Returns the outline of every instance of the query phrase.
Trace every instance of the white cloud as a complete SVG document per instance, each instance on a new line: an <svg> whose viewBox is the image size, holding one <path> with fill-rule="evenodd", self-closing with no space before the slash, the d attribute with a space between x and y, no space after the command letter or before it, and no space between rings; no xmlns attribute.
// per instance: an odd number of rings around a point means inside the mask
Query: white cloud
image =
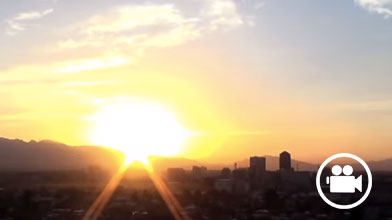
<svg viewBox="0 0 392 220"><path fill-rule="evenodd" d="M371 12L383 15L386 18L392 17L392 0L355 0L360 6L370 11Z"/></svg>
<svg viewBox="0 0 392 220"><path fill-rule="evenodd" d="M101 57L103 58L90 59L75 61L65 64L55 72L60 73L72 73L84 71L93 69L106 68L119 66L127 64L131 62L128 58L122 57Z"/></svg>
<svg viewBox="0 0 392 220"><path fill-rule="evenodd" d="M177 46L198 38L208 33L220 30L229 30L249 23L239 12L236 5L233 0L198 0L194 2L197 6L192 13L187 14L185 10L177 5L168 3L152 4L131 5L109 9L96 15L92 16L86 20L72 26L69 36L73 36L57 43L57 48L62 51L68 49L74 50L81 49L96 49L100 50L107 61L105 54L109 54L133 61L142 55L148 48L163 48ZM104 68L106 63L113 67L114 64L123 65L128 62L100 62L95 60L103 65L93 66L90 61L85 65L78 65L78 68L73 68L65 67L59 71L74 72L97 68Z"/></svg>
<svg viewBox="0 0 392 220"><path fill-rule="evenodd" d="M19 14L15 16L13 20L29 20L38 19L43 17L53 12L53 9L48 9L41 12L37 11L32 11L20 13Z"/></svg>
<svg viewBox="0 0 392 220"><path fill-rule="evenodd" d="M40 11L34 11L22 12L7 20L5 22L7 25L5 32L8 35L14 35L18 33L19 32L23 31L32 26L31 22L32 20L36 20L44 17L52 13L54 9L46 9L48 10Z"/></svg>
<svg viewBox="0 0 392 220"><path fill-rule="evenodd" d="M243 17L238 12L236 4L233 1L229 0L217 0L215 1L209 1L209 3L207 6L206 15L211 18L210 25L212 25L213 30L214 29L219 28L219 26L227 26L231 27L241 25L244 23Z"/></svg>

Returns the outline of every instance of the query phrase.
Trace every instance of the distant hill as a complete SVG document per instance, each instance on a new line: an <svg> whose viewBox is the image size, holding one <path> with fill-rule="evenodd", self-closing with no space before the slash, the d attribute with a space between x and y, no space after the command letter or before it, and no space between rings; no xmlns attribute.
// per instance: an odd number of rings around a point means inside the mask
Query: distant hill
<svg viewBox="0 0 392 220"><path fill-rule="evenodd" d="M371 161L367 162L368 165L371 171L392 171L392 159L388 159L384 160L376 161ZM354 168L355 170L355 167Z"/></svg>
<svg viewBox="0 0 392 220"><path fill-rule="evenodd" d="M70 146L60 143L46 140L37 142L35 141L26 142L18 139L12 139L0 138L0 171L21 171L60 170L83 169L92 166L97 166L111 170L119 167L123 156L119 153L102 147L92 146ZM218 169L225 167L233 168L234 163L206 163L194 160L184 158L168 157L153 157L153 163L155 168L160 171L163 171L170 167L181 167L188 170L195 166L206 166L209 170ZM378 161L370 161L368 164L372 171L392 171L392 159ZM295 170L306 171L312 171L317 170L317 165L301 161L292 160L292 166ZM279 165L279 158L275 156L270 156L266 155L267 166L267 170L277 170ZM249 167L249 159L245 159L236 162L238 167Z"/></svg>
<svg viewBox="0 0 392 220"><path fill-rule="evenodd" d="M49 170L62 170L79 169L95 165L111 169L119 166L119 161L120 155L101 147L92 147L88 146L78 147L73 147L63 144L47 140L38 142L34 141L27 142L17 139L12 140L10 139L0 138L0 171L26 171Z"/></svg>

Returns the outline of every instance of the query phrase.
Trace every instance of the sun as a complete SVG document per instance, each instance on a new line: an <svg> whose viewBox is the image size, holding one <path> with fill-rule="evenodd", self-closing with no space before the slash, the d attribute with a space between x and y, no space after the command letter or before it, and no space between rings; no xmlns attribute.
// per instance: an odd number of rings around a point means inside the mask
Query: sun
<svg viewBox="0 0 392 220"><path fill-rule="evenodd" d="M136 102L124 105L110 106L104 108L100 111L89 118L95 123L91 130L90 137L92 143L98 145L112 148L123 152L126 156L126 162L129 163L135 161L146 163L148 156L172 156L178 154L184 146L184 142L192 133L181 126L176 119L173 114L157 105L151 103L141 102Z"/></svg>

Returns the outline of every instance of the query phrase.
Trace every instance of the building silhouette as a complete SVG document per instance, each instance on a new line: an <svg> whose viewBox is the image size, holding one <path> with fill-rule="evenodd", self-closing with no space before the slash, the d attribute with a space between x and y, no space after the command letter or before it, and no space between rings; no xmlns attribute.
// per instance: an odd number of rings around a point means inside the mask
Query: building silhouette
<svg viewBox="0 0 392 220"><path fill-rule="evenodd" d="M238 168L235 170L233 170L232 175L232 192L236 194L243 194L248 192L250 188L250 185L248 171L250 171L246 168Z"/></svg>
<svg viewBox="0 0 392 220"><path fill-rule="evenodd" d="M254 177L258 176L266 171L266 158L264 157L252 156L254 157L250 157L250 167L249 171L250 177Z"/></svg>
<svg viewBox="0 0 392 220"><path fill-rule="evenodd" d="M221 177L224 178L230 178L231 177L231 173L232 173L230 169L228 168L223 168L221 171Z"/></svg>
<svg viewBox="0 0 392 220"><path fill-rule="evenodd" d="M194 166L192 167L192 171L191 173L193 177L200 178L204 176L207 172L207 168L203 166Z"/></svg>
<svg viewBox="0 0 392 220"><path fill-rule="evenodd" d="M186 171L182 168L168 168L167 171L167 176L169 181L184 181L182 180L186 179Z"/></svg>
<svg viewBox="0 0 392 220"><path fill-rule="evenodd" d="M279 164L280 170L292 170L291 163L291 157L290 153L286 152L288 151L282 151L284 152L280 153L279 158Z"/></svg>

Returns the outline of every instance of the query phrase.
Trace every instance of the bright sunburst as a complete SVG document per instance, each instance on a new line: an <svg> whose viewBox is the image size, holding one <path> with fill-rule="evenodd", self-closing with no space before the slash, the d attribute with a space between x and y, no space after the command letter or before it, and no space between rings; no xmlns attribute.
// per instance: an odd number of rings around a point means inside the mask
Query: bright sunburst
<svg viewBox="0 0 392 220"><path fill-rule="evenodd" d="M136 102L126 105L106 107L91 117L95 124L91 132L91 141L95 144L110 147L114 149L119 150L125 153L127 157L127 162L137 161L146 162L148 156L152 155L167 156L177 155L183 147L185 139L190 136L191 132L183 128L177 121L174 116L164 109L154 104L142 102Z"/></svg>

